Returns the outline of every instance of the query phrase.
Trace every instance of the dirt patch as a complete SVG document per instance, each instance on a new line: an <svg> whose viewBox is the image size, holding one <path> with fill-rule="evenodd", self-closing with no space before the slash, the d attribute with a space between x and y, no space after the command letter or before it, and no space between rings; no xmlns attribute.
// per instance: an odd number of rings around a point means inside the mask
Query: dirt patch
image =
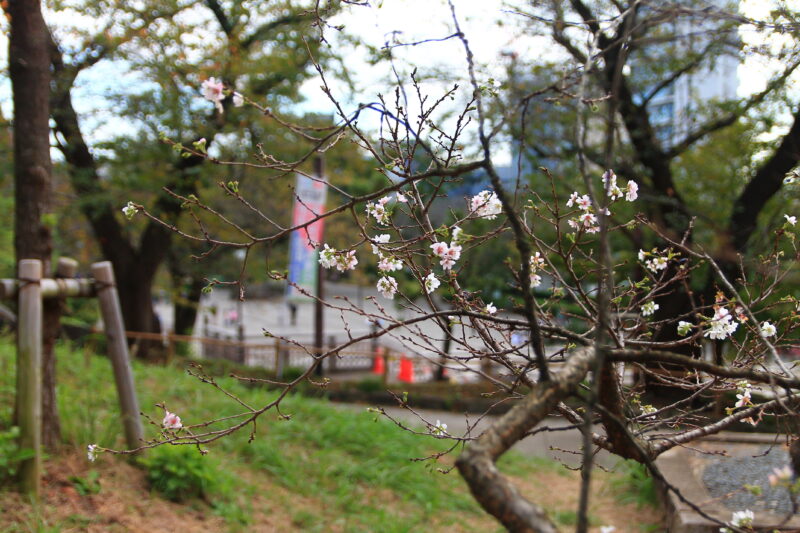
<svg viewBox="0 0 800 533"><path fill-rule="evenodd" d="M214 514L209 505L199 501L186 504L180 504L167 501L150 492L143 472L123 460L102 455L95 464L88 464L84 455L71 454L58 457L47 462L40 505L34 507L21 495L11 492L0 492L0 531L36 531L49 526L60 532L83 532L94 533L113 532L140 533L206 533L210 531L225 531L229 529L223 520ZM253 501L254 511L260 523L249 531L277 531L291 529L286 517L279 513L266 515L256 510L258 502ZM77 487L83 479L90 485L90 469L98 472L99 493L81 495Z"/></svg>
<svg viewBox="0 0 800 533"><path fill-rule="evenodd" d="M589 515L592 520L590 531L599 532L601 526L616 526L615 533L640 533L648 531L662 531L665 518L662 510L648 505L639 507L635 504L626 504L619 501L611 482L617 474L595 469L592 474L592 482ZM546 508L553 519L561 518L562 523L558 524L563 531L574 531L574 524L568 523L578 507L580 486L580 473L564 468L563 471L543 472L535 474L536 480L513 478L523 494L532 501Z"/></svg>

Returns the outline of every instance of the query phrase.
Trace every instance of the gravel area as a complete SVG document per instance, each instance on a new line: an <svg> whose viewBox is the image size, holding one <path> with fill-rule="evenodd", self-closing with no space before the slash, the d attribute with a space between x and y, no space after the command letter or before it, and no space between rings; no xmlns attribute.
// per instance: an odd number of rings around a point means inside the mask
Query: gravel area
<svg viewBox="0 0 800 533"><path fill-rule="evenodd" d="M784 487L770 487L767 477L772 473L774 468L781 468L789 464L789 454L781 447L769 447L765 446L753 457L724 458L710 462L704 469L702 478L709 492L731 510L737 510L768 511L780 514L791 513L792 505L788 490ZM743 484L761 486L762 494L757 496L743 488Z"/></svg>

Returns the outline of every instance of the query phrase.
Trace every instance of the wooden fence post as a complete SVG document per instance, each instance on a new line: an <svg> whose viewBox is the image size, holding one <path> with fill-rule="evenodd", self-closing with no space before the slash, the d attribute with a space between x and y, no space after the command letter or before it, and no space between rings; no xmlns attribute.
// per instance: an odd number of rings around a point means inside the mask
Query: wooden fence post
<svg viewBox="0 0 800 533"><path fill-rule="evenodd" d="M338 353L335 353L330 355L327 359L328 368L326 372L332 373L336 372ZM328 340L328 352L336 347L336 339L334 335L329 335Z"/></svg>
<svg viewBox="0 0 800 533"><path fill-rule="evenodd" d="M131 449L137 448L143 444L144 433L140 417L140 411L136 394L122 315L111 262L106 261L92 264L92 272L97 284L97 293L102 316L119 399L127 446Z"/></svg>
<svg viewBox="0 0 800 533"><path fill-rule="evenodd" d="M166 357L165 366L171 366L176 354L176 342L173 337L175 332L173 331L168 331L166 336L167 340L167 353Z"/></svg>
<svg viewBox="0 0 800 533"><path fill-rule="evenodd" d="M391 354L391 350L387 347L385 347L383 352L384 364L384 371L382 377L382 382L385 387L389 381L390 367L392 359Z"/></svg>
<svg viewBox="0 0 800 533"><path fill-rule="evenodd" d="M246 365L247 357L246 347L244 343L245 338L244 325L240 322L237 327L237 337L238 345L236 358L236 362L241 364ZM241 319L241 315L239 318Z"/></svg>
<svg viewBox="0 0 800 533"><path fill-rule="evenodd" d="M277 379L282 378L283 372L282 344L280 339L274 337L275 357L275 375Z"/></svg>
<svg viewBox="0 0 800 533"><path fill-rule="evenodd" d="M42 264L40 260L32 259L22 259L18 266L20 285L18 296L19 300L17 348L17 400L18 422L20 430L20 449L33 451L33 456L23 461L20 468L20 478L22 489L35 500L39 499L42 456L41 458L41 361L42 339L42 317L43 311L40 282L42 275Z"/></svg>
<svg viewBox="0 0 800 533"><path fill-rule="evenodd" d="M207 314L203 314L203 331L202 335L205 340L210 337L209 330L209 318ZM210 354L208 354L207 343L202 341L201 346L201 358L210 358Z"/></svg>

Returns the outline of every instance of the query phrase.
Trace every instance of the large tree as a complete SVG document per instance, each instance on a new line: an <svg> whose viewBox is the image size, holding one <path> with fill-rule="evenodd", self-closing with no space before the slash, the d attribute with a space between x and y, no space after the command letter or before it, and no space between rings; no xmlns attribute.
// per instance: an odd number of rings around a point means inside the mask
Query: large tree
<svg viewBox="0 0 800 533"><path fill-rule="evenodd" d="M553 1L549 30L552 37L577 65L589 65L595 85L592 95L603 99L606 134L593 146L592 159L601 169L610 163L634 176L647 176L647 194L651 199L652 211L664 229L678 235L685 231L691 217L697 215L674 178L682 157L715 133L743 123L759 124L749 116L769 106L773 115L784 113L789 120L787 126L758 164L740 169L738 175L729 177L735 194L722 229L729 237L719 243L717 253L724 260L746 251L759 217L768 201L781 189L785 176L800 161L800 113L797 102L785 96L785 91L800 63L799 51L788 47L768 55L762 47L745 46L738 37L738 28L749 21L740 15L693 2L660 6L644 2L608 3L587 3L582 0L571 0L567 6ZM727 57L741 58L757 52L779 60L782 66L761 90L744 99L707 101L695 100L685 104L684 115L678 119L679 129L665 139L659 132L658 109L650 104L661 94L674 89L683 82L695 87ZM772 13L772 24L792 24L792 13L779 10ZM571 33L565 29L572 27L593 38L594 48L587 48L577 32ZM602 28L599 21L608 16L620 21L612 29ZM609 161L604 149L610 142L622 142ZM707 179L698 168L693 178L702 183ZM767 132L775 125L774 120L765 122ZM683 164L682 172L693 172Z"/></svg>
<svg viewBox="0 0 800 533"><path fill-rule="evenodd" d="M14 244L16 259L38 259L43 262L43 275L49 273L52 249L51 228L53 224L51 204L51 173L49 115L50 66L49 49L49 36L38 0L21 0L7 3L7 11L10 21L9 56L9 72L12 86L14 109L14 140L13 144L15 201ZM59 329L60 303L52 299L45 302L44 313L42 367L42 390L43 444L51 449L60 442L60 429L55 392L55 366L54 345Z"/></svg>
<svg viewBox="0 0 800 533"><path fill-rule="evenodd" d="M88 34L78 46L69 46L55 34L50 46L54 80L51 103L58 147L66 161L73 186L104 256L113 261L126 327L134 331L154 331L157 327L151 296L155 275L171 251L172 233L166 226L152 221L138 226L126 226L119 209L131 198L153 205L153 211L171 224L179 222L183 203L168 193L144 197L140 191L152 191L151 183L185 196L195 194L213 178L201 168L204 158L171 152L167 146L156 146L162 134L188 146L204 138L207 147L214 147L217 136L242 120L243 111L233 107L230 93L216 110L213 105L197 106L195 101L202 82L213 77L223 81L225 86L265 98L267 103L277 107L297 98L299 84L308 77L311 59L320 49L318 40L303 40L320 13L293 2L247 7L238 3L209 1L184 5L179 2L153 2L138 9L126 8L115 18L98 12L98 16L110 19L109 26ZM126 104L117 108L137 130L103 145L113 153L104 159L95 152L86 137L85 127L73 104L73 92L78 75L102 61L117 59L130 63L129 72L142 77L140 91L125 90ZM112 21L124 16L134 21L123 31ZM196 300L201 285L195 281L188 284ZM176 43L195 38L190 51ZM188 322L186 310L179 310L180 325ZM179 19L180 12L191 10L186 19ZM173 279L181 279L182 272L174 272ZM131 192L120 195L120 188ZM337 9L334 3L326 12Z"/></svg>
<svg viewBox="0 0 800 533"><path fill-rule="evenodd" d="M512 65L512 105L505 109L523 157L557 171L578 174L580 149L590 172L597 174L610 167L626 178L642 178L646 212L664 233L680 239L693 223L694 231L687 236L710 251L730 278L740 277L740 258L765 251L762 247L752 250L759 220L771 220L769 204L784 187L784 178L800 161L800 103L788 91L800 63L797 47L756 46L742 41L738 29L750 22L769 33L773 25L785 32L797 32L796 15L782 8L772 12L769 20L757 24L738 13L698 2L659 4L648 2L588 2L573 0L522 7L532 29L550 37L565 57L548 68L534 58L533 75L525 75L526 60ZM757 55L780 65L762 89L743 99L735 95L705 101L693 95L721 65ZM717 285L712 276L694 276L695 295L681 289L660 297L658 316L671 316L688 307L693 296L712 304ZM653 105L670 90L686 100L679 116L665 128L664 106ZM593 108L589 135L580 139L571 126L587 108ZM719 160L720 141L732 149L726 161L709 172L705 159ZM637 230L625 234L636 248L648 249L652 242ZM549 87L557 87L559 95L547 101L534 96ZM659 340L675 339L675 331L659 331ZM756 141L760 133L776 138L767 145ZM586 78L575 74L586 68ZM581 101L571 98L580 93Z"/></svg>

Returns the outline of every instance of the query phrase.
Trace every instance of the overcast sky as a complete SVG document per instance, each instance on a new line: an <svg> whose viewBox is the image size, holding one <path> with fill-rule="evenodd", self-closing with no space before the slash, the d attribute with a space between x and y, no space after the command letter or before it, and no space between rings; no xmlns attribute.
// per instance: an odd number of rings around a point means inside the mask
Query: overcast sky
<svg viewBox="0 0 800 533"><path fill-rule="evenodd" d="M523 58L542 57L554 58L558 51L547 39L527 36L519 26L521 18L512 13L514 6L500 0L455 0L456 10L462 27L480 64L479 81L502 74L508 52L516 52ZM365 42L378 47L389 41L406 43L446 37L454 32L451 13L445 0L381 0L368 7L349 6L344 13L330 22L335 25L345 24L344 31L354 33ZM405 75L415 66L422 72L436 69L450 78L466 81L466 64L463 45L457 38L444 41L396 48L397 66ZM119 66L101 62L86 75L82 75L74 100L79 111L88 114L111 106L102 97L123 80ZM359 101L373 101L377 93L387 91L387 66L369 67L363 51L353 50L347 58L347 64L362 90L349 104ZM743 96L763 87L770 72L779 67L774 64L763 64L751 59L740 68L739 94ZM300 109L330 112L331 108L319 88L319 80L313 78L302 88L307 101ZM772 2L764 0L749 0L742 3L742 12L754 18L766 18ZM6 79L0 83L0 104L5 115L11 116L10 85ZM117 132L123 125L104 117L105 126L95 130L90 137L99 140L112 131ZM7 42L4 30L0 35L0 61L6 64ZM343 85L335 84L334 89L343 100L349 93ZM751 42L755 34L752 30L743 30L742 37L745 42ZM53 13L47 13L48 22L53 23ZM73 22L81 22L81 17L75 16ZM791 4L799 4L800 0L793 0ZM59 22L65 22L62 15Z"/></svg>

